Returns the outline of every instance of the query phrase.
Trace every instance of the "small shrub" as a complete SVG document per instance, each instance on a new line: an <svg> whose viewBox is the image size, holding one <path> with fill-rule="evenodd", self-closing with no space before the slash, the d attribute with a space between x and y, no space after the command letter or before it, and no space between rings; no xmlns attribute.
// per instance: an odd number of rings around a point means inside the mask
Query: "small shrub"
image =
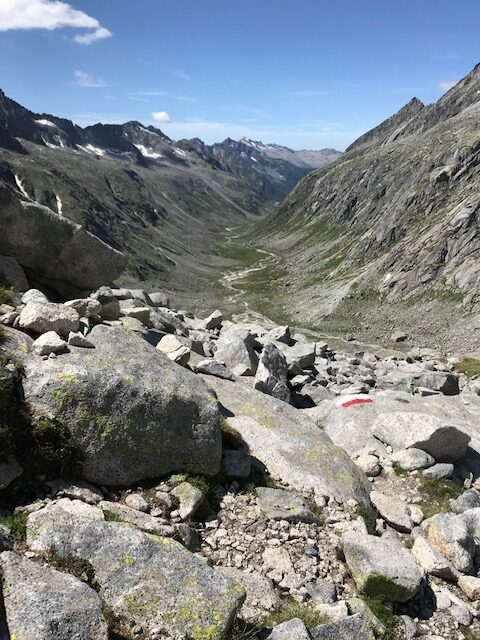
<svg viewBox="0 0 480 640"><path fill-rule="evenodd" d="M329 622L325 615L319 613L305 603L298 602L292 598L285 598L279 608L268 615L263 621L263 627L272 628L293 618L298 618L303 621L307 629L311 630L318 625Z"/></svg>
<svg viewBox="0 0 480 640"><path fill-rule="evenodd" d="M480 376L480 360L476 358L470 357L463 357L455 366L455 370L460 373L464 373L468 377Z"/></svg>
<svg viewBox="0 0 480 640"><path fill-rule="evenodd" d="M241 620L237 619L229 636L229 640L255 640L259 637L258 634L263 628L263 624L251 624Z"/></svg>
<svg viewBox="0 0 480 640"><path fill-rule="evenodd" d="M13 298L12 292L4 287L0 286L0 304L8 304L12 302Z"/></svg>

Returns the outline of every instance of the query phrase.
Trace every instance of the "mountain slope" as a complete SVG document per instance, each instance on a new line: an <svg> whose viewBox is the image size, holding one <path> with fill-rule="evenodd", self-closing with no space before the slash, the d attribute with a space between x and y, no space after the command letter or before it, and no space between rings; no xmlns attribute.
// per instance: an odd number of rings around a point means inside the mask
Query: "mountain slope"
<svg viewBox="0 0 480 640"><path fill-rule="evenodd" d="M413 100L397 114L357 140L337 162L314 172L301 181L273 215L269 225L276 231L269 239L271 248L280 254L286 273L282 282L289 285L289 300L299 321L318 327L326 316L338 318L341 311L350 315L377 302L395 304L395 321L400 323L413 304L429 303L443 307L464 301L463 311L456 309L457 314L477 308L480 301L480 193L479 189L480 143L480 65L435 104L424 107L419 101ZM357 331L359 323L351 323Z"/></svg>
<svg viewBox="0 0 480 640"><path fill-rule="evenodd" d="M123 282L145 281L157 286L160 279L172 289L202 290L205 277L219 259L212 250L216 238L229 225L239 224L271 209L271 189L263 188L265 181L245 180L246 170L237 170L234 156L229 164L214 161L192 145L176 143L155 127L144 127L140 122L128 122L122 125L97 124L83 129L67 120L47 114L35 114L0 93L0 186L20 199L45 205L59 215L68 217L126 255L129 264ZM291 182L291 163L271 160L269 166L279 181ZM302 170L295 172L297 181L310 169L303 160ZM239 167L245 163L239 149Z"/></svg>

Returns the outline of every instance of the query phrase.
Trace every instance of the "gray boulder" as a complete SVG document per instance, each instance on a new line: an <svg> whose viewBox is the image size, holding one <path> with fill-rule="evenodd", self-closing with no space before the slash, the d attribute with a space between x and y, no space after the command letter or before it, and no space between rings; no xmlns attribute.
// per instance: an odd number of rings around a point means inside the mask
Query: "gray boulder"
<svg viewBox="0 0 480 640"><path fill-rule="evenodd" d="M272 343L267 343L262 352L255 377L254 387L258 390L264 393L283 401L288 402L290 398L290 392L287 385L287 365L285 357L281 351Z"/></svg>
<svg viewBox="0 0 480 640"><path fill-rule="evenodd" d="M380 415L373 421L372 428L373 435L383 442L390 445L395 449L415 448L420 449L428 453L438 462L454 462L465 455L470 441L470 436L463 432L460 425L454 423L436 416L413 412L394 414Z"/></svg>
<svg viewBox="0 0 480 640"><path fill-rule="evenodd" d="M62 295L69 296L81 291L93 290L105 282L111 282L121 274L127 262L123 255L77 224L36 203L19 200L10 191L2 189L2 206L0 214L0 226L2 230L0 237L0 253L15 258L35 281L46 286Z"/></svg>
<svg viewBox="0 0 480 640"><path fill-rule="evenodd" d="M51 353L60 353L66 350L68 344L54 331L48 331L35 340L32 346L34 352L41 356L50 354Z"/></svg>
<svg viewBox="0 0 480 640"><path fill-rule="evenodd" d="M427 539L445 558L449 560L456 569L464 573L468 573L473 565L473 556L475 549L475 543L465 519L458 515L443 513L439 513L428 519L422 523L422 528L425 533Z"/></svg>
<svg viewBox="0 0 480 640"><path fill-rule="evenodd" d="M426 469L424 469L422 473L425 477L439 480L440 479L449 479L453 475L454 469L454 465L450 463L438 463Z"/></svg>
<svg viewBox="0 0 480 640"><path fill-rule="evenodd" d="M308 507L303 499L299 496L291 492L279 489L275 489L264 487L258 487L256 491L257 495L257 504L262 514L266 519L279 520L295 523L299 522L312 523L317 521L316 517Z"/></svg>
<svg viewBox="0 0 480 640"><path fill-rule="evenodd" d="M297 617L280 624L275 627L274 628L269 636L268 635L269 640L310 640L311 637L303 621Z"/></svg>
<svg viewBox="0 0 480 640"><path fill-rule="evenodd" d="M310 343L301 344L303 343L298 343L290 347L286 345L282 345L281 341L278 345L282 350L285 356L288 368L289 371L296 375L299 370L307 369L313 366L315 362L316 352L315 345L314 343L308 344Z"/></svg>
<svg viewBox="0 0 480 640"><path fill-rule="evenodd" d="M202 376L216 393L220 402L231 417L226 418L228 424L238 431L248 447L250 454L263 464L273 478L293 487L300 492L309 492L319 496L333 496L342 501L353 498L367 506L371 506L368 497L371 487L366 477L356 466L343 450L333 445L329 437L300 412L281 401L252 389L240 381L235 383L208 376Z"/></svg>
<svg viewBox="0 0 480 640"><path fill-rule="evenodd" d="M153 292L148 295L154 307L160 307L169 308L170 304L169 298L167 294L163 292Z"/></svg>
<svg viewBox="0 0 480 640"><path fill-rule="evenodd" d="M68 337L69 333L78 331L79 327L80 318L76 310L63 305L47 302L29 302L21 312L19 320L19 326L23 329L38 334L43 334L49 332L55 332L61 336Z"/></svg>
<svg viewBox="0 0 480 640"><path fill-rule="evenodd" d="M423 450L414 448L407 449L398 451L392 455L391 460L399 466L402 470L410 471L427 468L433 466L435 463L435 459Z"/></svg>
<svg viewBox="0 0 480 640"><path fill-rule="evenodd" d="M102 286L98 290L91 294L91 298L96 302L100 304L100 307L96 307L97 311L96 312L103 320L117 320L120 316L120 304L112 289L106 286Z"/></svg>
<svg viewBox="0 0 480 640"><path fill-rule="evenodd" d="M243 620L249 622L255 622L262 618L265 614L277 608L280 603L280 599L272 584L271 580L257 572L249 572L230 567L218 567L219 571L243 587L246 593L246 598L239 613L239 617Z"/></svg>
<svg viewBox="0 0 480 640"><path fill-rule="evenodd" d="M166 524L155 517L138 510L122 504L118 502L101 501L98 505L106 517L115 520L126 523L144 532L161 536L170 537L174 535L174 530L172 526Z"/></svg>
<svg viewBox="0 0 480 640"><path fill-rule="evenodd" d="M181 482L171 491L170 495L177 499L178 503L178 509L179 515L182 520L186 520L193 516L205 499L203 492L198 488L187 482Z"/></svg>
<svg viewBox="0 0 480 640"><path fill-rule="evenodd" d="M407 533L411 531L413 527L413 523L410 514L410 507L403 501L397 497L388 496L378 491L371 491L370 498L372 503L382 518L396 530Z"/></svg>
<svg viewBox="0 0 480 640"><path fill-rule="evenodd" d="M87 350L72 347L72 352L54 360L25 359L24 393L27 405L34 416L51 416L66 426L77 439L84 456L83 475L85 479L98 484L129 485L143 479L156 477L178 470L209 475L219 472L221 456L221 440L217 402L200 378L171 362L168 358L151 347L136 334L98 324L88 336L95 349Z"/></svg>
<svg viewBox="0 0 480 640"><path fill-rule="evenodd" d="M279 326L272 329L266 334L265 339L267 342L271 341L284 343L288 345L291 341L290 327L286 326Z"/></svg>
<svg viewBox="0 0 480 640"><path fill-rule="evenodd" d="M234 374L240 376L254 376L256 372L258 363L258 357L252 346L253 338L248 330L232 325L225 331L222 330L221 336L216 343L216 349L214 355L215 360L223 364Z"/></svg>
<svg viewBox="0 0 480 640"><path fill-rule="evenodd" d="M68 307L75 309L81 318L85 318L96 317L100 314L102 307L101 303L97 300L92 298L84 298L80 299L75 299L67 301L63 304Z"/></svg>
<svg viewBox="0 0 480 640"><path fill-rule="evenodd" d="M14 553L7 551L0 554L0 566L3 576L3 590L7 622L11 638L39 640L62 640L75 638L79 640L108 640L108 630L102 611L101 602L94 590L73 576L33 562Z"/></svg>
<svg viewBox="0 0 480 640"><path fill-rule="evenodd" d="M466 511L471 509L480 508L480 493L474 489L470 489L466 491L456 499L450 501L451 511L458 514Z"/></svg>
<svg viewBox="0 0 480 640"><path fill-rule="evenodd" d="M422 579L422 573L411 555L398 538L385 534L381 538L352 531L343 534L342 545L347 564L354 580L359 590L367 595L383 597L390 601L397 602L407 601L417 593Z"/></svg>
<svg viewBox="0 0 480 640"><path fill-rule="evenodd" d="M224 639L245 596L243 589L233 581L211 568L172 539L142 533L119 523L75 518L58 507L50 507L31 514L28 519L27 542L30 548L39 552L55 551L56 555L62 558L73 556L89 562L94 573L100 596L112 612L130 627L140 625L147 637L155 627L163 627L171 634L182 633L188 636L216 640Z"/></svg>
<svg viewBox="0 0 480 640"><path fill-rule="evenodd" d="M205 359L195 364L194 368L197 373L202 373L215 376L221 378L228 380L234 380L235 378L225 366L218 362L213 359Z"/></svg>
<svg viewBox="0 0 480 640"><path fill-rule="evenodd" d="M451 562L445 558L442 554L423 537L420 535L416 537L412 550L412 555L425 572L443 579L454 581L458 580L459 572L453 566Z"/></svg>
<svg viewBox="0 0 480 640"><path fill-rule="evenodd" d="M222 326L223 320L223 315L221 311L215 310L209 317L205 319L204 325L205 329L209 330L218 329Z"/></svg>
<svg viewBox="0 0 480 640"><path fill-rule="evenodd" d="M372 630L371 622L360 614L356 614L332 623L320 625L315 628L312 633L313 640L375 640L375 636Z"/></svg>

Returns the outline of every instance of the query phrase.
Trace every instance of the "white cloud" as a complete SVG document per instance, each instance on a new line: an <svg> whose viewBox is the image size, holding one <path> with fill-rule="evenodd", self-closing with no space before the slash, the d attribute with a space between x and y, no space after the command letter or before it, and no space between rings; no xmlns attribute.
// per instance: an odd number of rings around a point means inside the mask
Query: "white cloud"
<svg viewBox="0 0 480 640"><path fill-rule="evenodd" d="M67 3L56 0L0 0L0 31L17 30L41 29L52 30L65 27L89 30L85 33L74 37L75 42L88 45L97 40L110 37L112 33L100 24L98 20L82 11L76 10Z"/></svg>
<svg viewBox="0 0 480 640"><path fill-rule="evenodd" d="M167 111L160 111L158 112L152 112L152 117L154 121L162 123L167 123L171 122L171 119Z"/></svg>
<svg viewBox="0 0 480 640"><path fill-rule="evenodd" d="M102 87L106 86L106 82L102 79L98 77L81 70L76 70L74 73L74 79L73 83L75 86L92 88L93 87Z"/></svg>
<svg viewBox="0 0 480 640"><path fill-rule="evenodd" d="M437 84L437 87L443 92L445 92L449 90L457 84L457 81L453 81L443 80Z"/></svg>

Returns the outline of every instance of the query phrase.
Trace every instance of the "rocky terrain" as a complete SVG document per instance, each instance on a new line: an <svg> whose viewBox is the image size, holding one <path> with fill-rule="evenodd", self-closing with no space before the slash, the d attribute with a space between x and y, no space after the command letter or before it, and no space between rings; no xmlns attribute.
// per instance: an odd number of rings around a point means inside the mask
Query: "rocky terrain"
<svg viewBox="0 0 480 640"><path fill-rule="evenodd" d="M0 469L2 605L0 609L0 637L49 639L279 640L409 638L470 640L480 635L480 434L480 363L424 350L368 350L346 353L281 326L228 321L218 309L204 318L171 307L166 293L104 286L82 298L51 301L38 289L29 289L21 266L11 257L8 272L17 276L15 289L0 289Z"/></svg>
<svg viewBox="0 0 480 640"><path fill-rule="evenodd" d="M97 124L83 129L70 121L47 114L34 114L0 92L0 205L2 226L5 232L0 239L0 254L12 255L10 246L4 246L4 238L14 234L2 219L7 213L15 219L26 205L41 205L57 216L76 223L125 255L127 263L121 282L133 286L140 281L155 287L160 281L163 288L195 295L205 287L211 273L229 261L214 249L227 226L246 222L271 210L274 201L286 195L296 182L312 169L336 158L339 154L334 151L298 152L273 145L228 140L209 148L199 140L175 142L154 126L145 127L140 122L128 122L122 125Z"/></svg>
<svg viewBox="0 0 480 640"><path fill-rule="evenodd" d="M355 141L335 163L315 171L302 180L274 213L268 223L260 225L249 237L255 242L260 235L259 246L278 255L279 268L275 283L266 283L278 317L283 313L298 326L341 330L371 339L391 333L393 323L419 341L445 348L453 342L456 349L474 350L478 342L478 318L480 263L478 176L479 159L480 70L478 66L436 103L425 106L415 98L393 116Z"/></svg>

